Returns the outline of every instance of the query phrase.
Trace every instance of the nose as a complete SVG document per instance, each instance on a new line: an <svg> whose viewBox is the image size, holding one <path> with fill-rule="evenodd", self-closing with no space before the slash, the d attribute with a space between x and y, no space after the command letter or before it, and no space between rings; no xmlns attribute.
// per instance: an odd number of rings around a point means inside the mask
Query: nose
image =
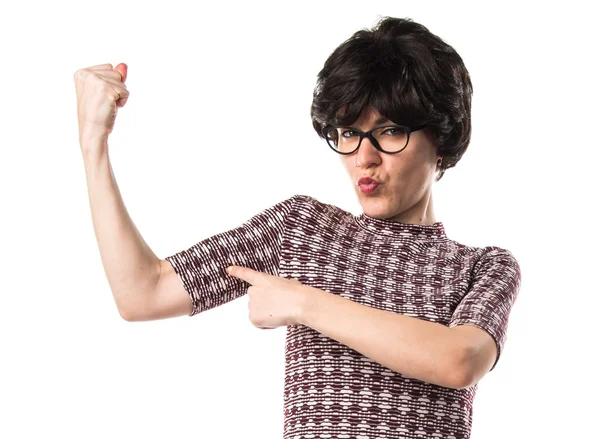
<svg viewBox="0 0 600 439"><path fill-rule="evenodd" d="M381 163L381 152L377 150L371 141L368 137L364 137L358 149L355 153L356 154L355 159L358 164L362 167L367 168Z"/></svg>

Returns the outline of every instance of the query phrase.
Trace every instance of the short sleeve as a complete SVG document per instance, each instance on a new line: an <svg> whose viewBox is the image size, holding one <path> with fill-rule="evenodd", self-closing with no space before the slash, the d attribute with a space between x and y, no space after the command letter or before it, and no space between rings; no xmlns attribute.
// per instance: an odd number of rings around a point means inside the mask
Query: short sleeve
<svg viewBox="0 0 600 439"><path fill-rule="evenodd" d="M195 315L203 311L219 306L242 296L247 291L247 283L239 279L229 276L225 270L228 265L243 266L274 275L278 275L282 238L285 230L286 218L298 196L295 195L260 212L236 228L215 235L199 242L188 249L166 257L180 278L193 303L193 309L189 316Z"/></svg>
<svg viewBox="0 0 600 439"><path fill-rule="evenodd" d="M510 312L518 294L521 282L521 273L519 264L510 251L497 247L489 247L488 251L474 265L470 288L456 308L450 321L449 327L467 324L472 324L488 332L495 341L497 349L496 361L490 370L494 370L504 346Z"/></svg>

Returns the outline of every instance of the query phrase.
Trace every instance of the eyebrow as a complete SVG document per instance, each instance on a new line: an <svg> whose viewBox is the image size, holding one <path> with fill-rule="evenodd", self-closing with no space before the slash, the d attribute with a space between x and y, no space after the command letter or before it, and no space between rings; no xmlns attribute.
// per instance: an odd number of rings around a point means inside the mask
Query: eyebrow
<svg viewBox="0 0 600 439"><path fill-rule="evenodd" d="M381 124L385 122L388 122L393 123L389 119L384 116L381 116L375 120L374 123L376 125L377 125ZM354 128L356 127L352 126L350 126Z"/></svg>
<svg viewBox="0 0 600 439"><path fill-rule="evenodd" d="M390 120L383 116L380 116L375 122L375 124L379 124L385 122L389 122L387 121L391 122Z"/></svg>

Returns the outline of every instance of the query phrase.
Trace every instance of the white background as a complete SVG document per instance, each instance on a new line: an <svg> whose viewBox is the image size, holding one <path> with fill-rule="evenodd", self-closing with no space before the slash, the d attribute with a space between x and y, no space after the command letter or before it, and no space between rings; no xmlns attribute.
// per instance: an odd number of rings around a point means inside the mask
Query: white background
<svg viewBox="0 0 600 439"><path fill-rule="evenodd" d="M233 228L260 211L294 194L306 194L358 214L362 211L339 160L311 128L309 112L316 76L328 55L355 31L372 25L382 16L411 17L451 44L463 58L474 82L472 142L462 161L434 186L435 213L451 239L473 246L497 245L511 250L522 266L522 289L512 312L505 352L496 369L481 381L474 408L472 438L593 437L597 432L598 383L593 355L598 347L598 203L598 71L596 63L600 34L589 2L473 4L462 2L353 1L349 2L212 2L208 4L107 1L97 2L4 2L0 9L1 70L0 141L1 226L0 231L0 437L123 438L282 437L284 330L260 331L248 321L246 297L197 316L130 324L119 317L102 266L92 226L82 157L79 150L73 72L94 64L127 62L130 98L119 114L110 142L111 163L130 215L154 252L163 258L216 233Z"/></svg>

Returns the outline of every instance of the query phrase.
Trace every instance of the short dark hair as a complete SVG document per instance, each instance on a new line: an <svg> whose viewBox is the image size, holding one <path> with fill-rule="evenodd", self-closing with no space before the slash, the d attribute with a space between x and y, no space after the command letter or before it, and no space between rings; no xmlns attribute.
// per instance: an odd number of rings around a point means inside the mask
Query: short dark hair
<svg viewBox="0 0 600 439"><path fill-rule="evenodd" d="M411 126L425 124L437 143L437 151L442 157L442 166L436 180L440 180L447 169L456 165L468 147L471 135L471 108L472 86L469 74L462 59L454 49L422 25L407 18L384 17L371 29L363 29L356 32L330 55L318 75L311 108L311 117L314 129L323 138L322 129L328 125L350 125L357 120L364 107L371 107L396 124Z"/></svg>

